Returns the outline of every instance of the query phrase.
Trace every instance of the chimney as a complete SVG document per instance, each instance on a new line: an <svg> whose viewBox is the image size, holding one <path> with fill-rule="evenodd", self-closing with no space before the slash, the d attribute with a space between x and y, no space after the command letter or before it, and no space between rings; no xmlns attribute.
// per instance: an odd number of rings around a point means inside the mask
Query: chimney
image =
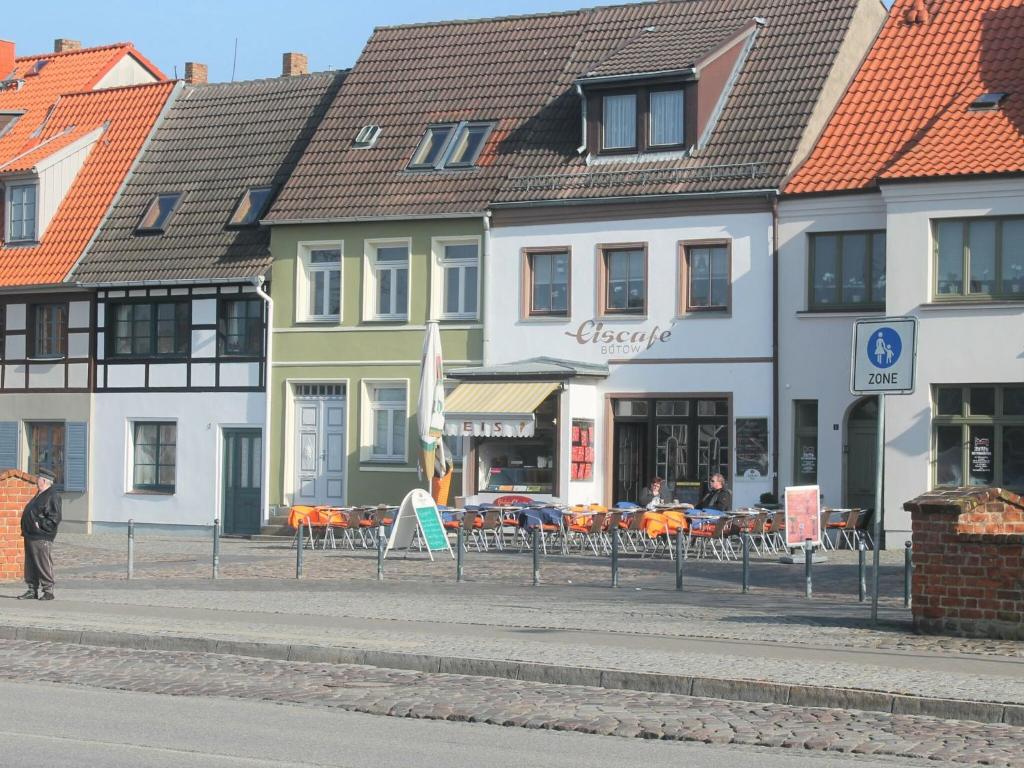
<svg viewBox="0 0 1024 768"><path fill-rule="evenodd" d="M305 54L296 52L287 52L283 54L282 76L291 76L308 74L308 59Z"/></svg>
<svg viewBox="0 0 1024 768"><path fill-rule="evenodd" d="M913 0L912 4L907 9L905 13L905 20L908 25L927 24L930 20L930 14L923 0Z"/></svg>
<svg viewBox="0 0 1024 768"><path fill-rule="evenodd" d="M54 53L63 53L65 52L81 50L82 46L82 41L65 38L59 38L54 40Z"/></svg>
<svg viewBox="0 0 1024 768"><path fill-rule="evenodd" d="M0 79L3 79L12 73L15 67L15 43L10 41L0 40Z"/></svg>
<svg viewBox="0 0 1024 768"><path fill-rule="evenodd" d="M207 65L196 62L186 62L184 78L186 82L193 84L204 84L208 82L208 70Z"/></svg>

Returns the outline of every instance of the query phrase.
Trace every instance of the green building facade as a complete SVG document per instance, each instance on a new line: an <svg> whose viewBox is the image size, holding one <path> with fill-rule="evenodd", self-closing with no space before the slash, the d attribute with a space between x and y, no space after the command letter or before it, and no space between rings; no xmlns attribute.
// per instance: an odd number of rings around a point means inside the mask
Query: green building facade
<svg viewBox="0 0 1024 768"><path fill-rule="evenodd" d="M427 319L439 320L446 368L479 365L482 360L482 260L484 256L484 219L478 218L391 220L329 224L291 224L272 227L272 297L274 301L273 338L268 393L270 397L270 504L286 507L297 504L352 504L398 503L411 488L423 485L417 474L418 442L416 414L420 360ZM452 493L461 487L461 474L456 471Z"/></svg>

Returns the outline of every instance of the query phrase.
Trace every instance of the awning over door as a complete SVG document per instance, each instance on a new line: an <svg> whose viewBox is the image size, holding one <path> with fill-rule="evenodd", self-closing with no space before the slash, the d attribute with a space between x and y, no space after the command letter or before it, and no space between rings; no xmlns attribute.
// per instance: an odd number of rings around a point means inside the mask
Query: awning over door
<svg viewBox="0 0 1024 768"><path fill-rule="evenodd" d="M534 436L535 424L535 411L546 398L561 385L556 382L467 382L459 385L446 400L445 407L446 417L445 434L461 436L529 437Z"/></svg>

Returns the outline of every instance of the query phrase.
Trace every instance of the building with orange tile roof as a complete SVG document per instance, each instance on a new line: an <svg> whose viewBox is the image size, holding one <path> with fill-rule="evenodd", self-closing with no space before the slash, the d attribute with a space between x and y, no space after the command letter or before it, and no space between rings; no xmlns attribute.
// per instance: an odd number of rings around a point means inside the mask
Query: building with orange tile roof
<svg viewBox="0 0 1024 768"><path fill-rule="evenodd" d="M93 293L67 284L66 277L95 235L137 157L177 86L127 43L84 49L59 40L53 53L16 57L13 43L0 40L0 313L3 341L0 369L0 464L34 472L43 467L53 470L64 493L64 514L72 528L88 526L89 428L93 375L95 302Z"/></svg>
<svg viewBox="0 0 1024 768"><path fill-rule="evenodd" d="M873 508L878 411L875 397L857 398L849 394L853 324L856 317L912 316L919 321L915 393L887 398L885 417L884 523L893 547L909 536L909 517L901 505L925 490L958 485L995 485L1024 490L1024 365L1020 341L1024 336L1024 52L1024 1L1014 0L897 0L883 29L806 161L790 176L781 205L779 303L782 480L787 484L819 483L828 503Z"/></svg>

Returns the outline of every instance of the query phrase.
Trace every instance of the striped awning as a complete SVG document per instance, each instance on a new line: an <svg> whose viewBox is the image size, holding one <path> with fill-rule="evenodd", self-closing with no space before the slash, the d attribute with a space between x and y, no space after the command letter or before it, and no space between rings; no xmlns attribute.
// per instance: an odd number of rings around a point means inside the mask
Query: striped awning
<svg viewBox="0 0 1024 768"><path fill-rule="evenodd" d="M529 437L534 435L535 421L534 412L547 397L561 385L556 382L466 382L459 385L445 401L445 433L450 435L479 436Z"/></svg>

